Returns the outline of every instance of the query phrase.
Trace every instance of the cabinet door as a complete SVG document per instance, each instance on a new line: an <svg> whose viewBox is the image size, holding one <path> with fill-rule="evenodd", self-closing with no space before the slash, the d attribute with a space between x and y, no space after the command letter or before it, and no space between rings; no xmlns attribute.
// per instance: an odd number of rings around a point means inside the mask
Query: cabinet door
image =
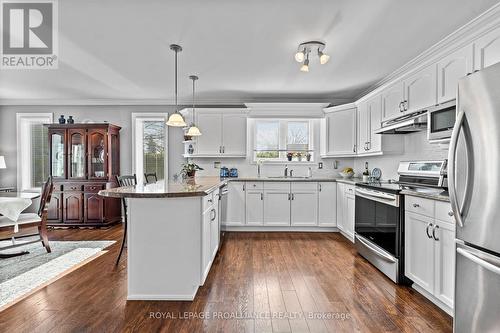
<svg viewBox="0 0 500 333"><path fill-rule="evenodd" d="M68 132L69 143L68 152L68 174L69 172L68 179L86 179L86 153L87 155L86 146L86 131L82 129L69 129Z"/></svg>
<svg viewBox="0 0 500 333"><path fill-rule="evenodd" d="M404 80L405 114L435 105L437 101L437 90L436 69L436 65L431 65Z"/></svg>
<svg viewBox="0 0 500 333"><path fill-rule="evenodd" d="M356 120L356 108L350 108L348 109L331 112L326 115L328 137L327 148L327 155L335 156L336 155L356 155L356 149L357 133L356 128L357 127Z"/></svg>
<svg viewBox="0 0 500 333"><path fill-rule="evenodd" d="M318 183L291 183L291 226L314 226L318 224L318 193L317 191Z"/></svg>
<svg viewBox="0 0 500 333"><path fill-rule="evenodd" d="M337 202L337 213L336 211L337 219L337 225L338 229L344 231L344 227L345 223L344 218L344 208L345 188L343 183L337 183L337 194L336 198Z"/></svg>
<svg viewBox="0 0 500 333"><path fill-rule="evenodd" d="M96 193L84 193L84 214L85 222L91 223L100 222L104 221L104 198L100 196Z"/></svg>
<svg viewBox="0 0 500 333"><path fill-rule="evenodd" d="M79 223L83 221L83 204L82 193L76 192L68 192L63 194L63 201L64 221L67 223Z"/></svg>
<svg viewBox="0 0 500 333"><path fill-rule="evenodd" d="M88 179L107 179L108 175L107 162L108 158L107 135L106 130L102 129L92 129L87 132L88 144Z"/></svg>
<svg viewBox="0 0 500 333"><path fill-rule="evenodd" d="M374 133L375 131L381 127L381 121L382 113L381 108L382 104L380 95L378 95L368 100L367 105L367 140L368 138L367 150L369 153L380 152L382 151L382 135Z"/></svg>
<svg viewBox="0 0 500 333"><path fill-rule="evenodd" d="M368 134L368 122L369 117L368 115L369 111L367 102L363 102L358 105L358 112L357 117L358 127L357 131L358 135L358 154L362 154L368 152L368 143L369 139Z"/></svg>
<svg viewBox="0 0 500 333"><path fill-rule="evenodd" d="M223 135L222 140L223 154L230 155L237 155L246 156L246 139L247 135L246 114L223 114L222 121L223 126L222 131Z"/></svg>
<svg viewBox="0 0 500 333"><path fill-rule="evenodd" d="M437 64L438 94L438 103L442 103L456 98L458 82L460 78L465 76L473 71L473 47L472 44L458 50L442 59Z"/></svg>
<svg viewBox="0 0 500 333"><path fill-rule="evenodd" d="M290 183L264 183L264 225L277 226L290 226L290 203L291 199L290 188Z"/></svg>
<svg viewBox="0 0 500 333"><path fill-rule="evenodd" d="M201 232L201 249L202 253L201 268L201 284L205 284L204 283L209 271L211 262L211 249L210 245L211 229L211 220L212 216L211 209L209 209L203 213Z"/></svg>
<svg viewBox="0 0 500 333"><path fill-rule="evenodd" d="M62 194L57 192L56 192L52 195L48 208L48 217L49 222L62 222L62 212L63 214L62 205Z"/></svg>
<svg viewBox="0 0 500 333"><path fill-rule="evenodd" d="M333 227L337 226L337 183L333 182L319 182L318 185L318 223L320 227Z"/></svg>
<svg viewBox="0 0 500 333"><path fill-rule="evenodd" d="M404 99L404 95L403 86L402 82L397 82L384 90L381 95L382 103L382 121L386 121L390 119L394 118L400 115L401 111L400 106L401 103Z"/></svg>
<svg viewBox="0 0 500 333"><path fill-rule="evenodd" d="M199 111L197 115L198 122L197 124L203 134L202 136L196 138L196 154L203 155L220 155L222 150L222 115L219 113L207 112L203 112Z"/></svg>
<svg viewBox="0 0 500 333"><path fill-rule="evenodd" d="M67 157L66 144L67 140L66 135L66 130L53 129L49 131L49 143L50 165L50 173L54 179L65 179L67 174L66 163L66 155Z"/></svg>
<svg viewBox="0 0 500 333"><path fill-rule="evenodd" d="M220 232L218 218L217 202L212 209L210 215L211 213L210 222L210 261L213 261L217 253L219 244L219 238Z"/></svg>
<svg viewBox="0 0 500 333"><path fill-rule="evenodd" d="M500 60L500 27L494 30L476 40L474 43L475 54L474 59L474 70L480 70L499 62Z"/></svg>
<svg viewBox="0 0 500 333"><path fill-rule="evenodd" d="M349 236L351 237L351 241L355 240L354 239L354 234L355 212L355 196L350 194L346 194L345 196L344 207L344 213L345 219L344 217L345 222L344 229L343 231Z"/></svg>
<svg viewBox="0 0 500 333"><path fill-rule="evenodd" d="M430 293L434 293L434 240L428 237L427 232L431 233L434 221L432 218L409 212L405 212L405 275L422 288Z"/></svg>
<svg viewBox="0 0 500 333"><path fill-rule="evenodd" d="M223 221L225 225L245 225L245 182L229 182L228 185L226 221Z"/></svg>
<svg viewBox="0 0 500 333"><path fill-rule="evenodd" d="M433 231L434 235L438 240L435 240L435 278L434 295L451 308L453 308L454 294L455 270L455 228L453 224L436 220L435 221L435 226Z"/></svg>
<svg viewBox="0 0 500 333"><path fill-rule="evenodd" d="M264 211L264 195L263 190L253 190L249 188L246 192L246 225L263 225Z"/></svg>

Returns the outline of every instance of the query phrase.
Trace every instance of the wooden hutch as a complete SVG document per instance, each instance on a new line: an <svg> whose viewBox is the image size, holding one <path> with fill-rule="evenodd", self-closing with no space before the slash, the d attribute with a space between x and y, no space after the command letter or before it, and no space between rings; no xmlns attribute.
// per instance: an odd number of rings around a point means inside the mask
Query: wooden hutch
<svg viewBox="0 0 500 333"><path fill-rule="evenodd" d="M104 198L98 195L98 190L117 187L115 176L120 174L120 145L119 132L121 127L106 123L96 123L92 124L47 124L49 141L49 171L53 179L55 188L48 211L48 225L53 226L97 227L106 226L121 221L121 204L120 199Z"/></svg>

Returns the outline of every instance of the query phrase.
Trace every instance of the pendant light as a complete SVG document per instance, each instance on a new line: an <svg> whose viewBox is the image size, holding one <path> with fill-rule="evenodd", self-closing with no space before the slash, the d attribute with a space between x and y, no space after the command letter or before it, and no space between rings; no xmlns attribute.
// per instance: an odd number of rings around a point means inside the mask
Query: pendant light
<svg viewBox="0 0 500 333"><path fill-rule="evenodd" d="M188 78L192 80L193 90L193 101L192 110L193 122L192 122L188 131L186 135L189 136L201 136L202 134L197 126L196 127L194 123L195 113L195 81L199 79L197 75L192 75Z"/></svg>
<svg viewBox="0 0 500 333"><path fill-rule="evenodd" d="M175 52L175 111L174 113L170 115L166 123L168 126L177 127L186 127L186 124L183 117L182 116L179 112L178 107L178 100L177 77L177 63L178 53L182 51L182 47L176 44L171 44L169 48Z"/></svg>

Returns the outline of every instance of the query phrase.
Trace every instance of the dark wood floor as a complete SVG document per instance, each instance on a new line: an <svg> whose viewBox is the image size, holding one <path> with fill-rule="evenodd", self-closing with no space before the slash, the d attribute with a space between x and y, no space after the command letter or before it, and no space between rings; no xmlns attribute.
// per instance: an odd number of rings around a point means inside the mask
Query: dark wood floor
<svg viewBox="0 0 500 333"><path fill-rule="evenodd" d="M0 332L91 332L126 331L151 332L314 332L360 331L364 332L399 331L409 332L452 331L452 318L410 288L395 285L356 253L351 243L336 233L227 233L224 245L211 270L206 282L193 302L126 301L126 260L122 259L118 269L113 264L119 248L119 242L111 247L109 252L60 279L0 313ZM121 226L104 230L54 230L49 233L50 240L74 240L121 239ZM207 311L211 317L188 319L190 315L203 315Z"/></svg>

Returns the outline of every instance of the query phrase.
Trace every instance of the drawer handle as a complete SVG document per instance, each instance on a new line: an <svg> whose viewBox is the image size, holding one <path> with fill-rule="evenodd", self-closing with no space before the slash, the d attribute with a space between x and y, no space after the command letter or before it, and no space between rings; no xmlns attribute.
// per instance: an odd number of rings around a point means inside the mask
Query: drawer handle
<svg viewBox="0 0 500 333"><path fill-rule="evenodd" d="M448 214L448 216L453 217L454 216L454 212L453 211L449 211Z"/></svg>
<svg viewBox="0 0 500 333"><path fill-rule="evenodd" d="M439 241L439 239L436 235L435 231L437 230L435 229L439 229L439 225L437 225L433 228L432 233L432 235L434 239L434 240Z"/></svg>
<svg viewBox="0 0 500 333"><path fill-rule="evenodd" d="M433 225L434 224L430 223L427 225L426 232L426 233L429 239L430 239L434 238L429 234L429 228L433 227Z"/></svg>
<svg viewBox="0 0 500 333"><path fill-rule="evenodd" d="M416 208L420 207L420 205L416 203L415 204L414 202L413 207Z"/></svg>

